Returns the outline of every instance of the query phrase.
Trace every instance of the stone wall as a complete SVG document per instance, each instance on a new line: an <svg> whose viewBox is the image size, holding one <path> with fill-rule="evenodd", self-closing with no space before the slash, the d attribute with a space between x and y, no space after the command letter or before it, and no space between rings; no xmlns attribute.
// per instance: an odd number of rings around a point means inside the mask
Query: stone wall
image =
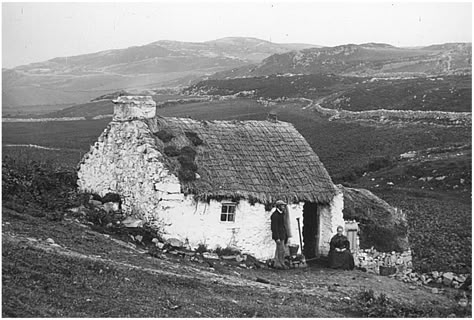
<svg viewBox="0 0 474 320"><path fill-rule="evenodd" d="M145 123L139 120L123 122L111 122L88 153L81 162L78 174L78 183L80 190L97 193L102 196L109 192L118 193L122 198L122 207L125 212L146 220L157 210L161 198L165 201L171 198L184 198L180 191L180 185L177 177L169 173L163 164L163 155L153 147L154 139Z"/></svg>

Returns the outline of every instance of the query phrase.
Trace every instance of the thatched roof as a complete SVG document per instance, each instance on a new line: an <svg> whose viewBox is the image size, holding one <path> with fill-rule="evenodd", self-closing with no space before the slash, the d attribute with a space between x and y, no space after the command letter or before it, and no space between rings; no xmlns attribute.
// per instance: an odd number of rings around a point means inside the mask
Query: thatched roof
<svg viewBox="0 0 474 320"><path fill-rule="evenodd" d="M165 147L174 146L178 149L189 145L196 151L195 160L198 178L192 181L181 181L184 193L196 195L199 199L222 198L242 198L263 203L271 203L281 198L289 203L304 201L320 203L329 203L336 193L336 189L328 173L316 154L300 133L289 123L278 121L199 121L186 118L168 118L157 117L146 120L153 133L164 132L171 133L172 140L155 138L157 146L162 152ZM176 156L167 158L175 169L179 166ZM198 137L198 144L190 139L190 135Z"/></svg>

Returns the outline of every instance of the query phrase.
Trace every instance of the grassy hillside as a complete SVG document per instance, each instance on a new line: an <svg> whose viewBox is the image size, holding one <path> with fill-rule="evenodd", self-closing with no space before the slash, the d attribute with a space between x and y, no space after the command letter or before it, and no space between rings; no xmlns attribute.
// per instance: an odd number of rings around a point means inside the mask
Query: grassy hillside
<svg viewBox="0 0 474 320"><path fill-rule="evenodd" d="M471 263L470 242L461 242L463 247L453 251L452 244L460 239L450 235L461 230L457 225L470 226L470 193L471 179L470 153L463 156L443 158L436 162L398 161L400 154L410 151L439 147L453 148L454 155L459 152L454 147L461 145L471 146L471 128L427 125L423 124L389 125L369 125L364 123L331 121L313 111L303 108L304 104L297 102L278 103L268 108L252 99L236 99L234 100L179 104L158 109L158 113L164 116L192 117L196 119L217 120L265 120L269 111L277 112L279 120L291 122L306 139L319 156L335 182L369 189L393 205L405 209L410 223L410 239L414 245L416 266L428 265L432 268L445 268L453 270L462 270ZM75 167L83 153L87 152L111 119L80 121L32 123L2 123L3 144L34 144L63 149L58 151L49 151L32 149L25 151L17 147L3 147L3 154L20 157L30 154L30 158L44 159L54 163ZM417 180L430 174L436 177L447 175L444 180L423 181ZM438 229L430 221L446 221L446 226ZM430 234L423 228L424 220L430 229ZM450 218L451 212L456 212L456 220ZM438 170L437 175L432 174L432 170ZM437 250L436 256L429 250ZM391 186L386 183L391 181L395 186ZM459 180L464 178L464 186ZM454 188L456 180L459 187ZM434 202L429 199L439 199Z"/></svg>
<svg viewBox="0 0 474 320"><path fill-rule="evenodd" d="M221 79L243 77L251 77L290 73L295 74L308 74L329 73L364 76L399 75L444 75L458 73L471 73L471 63L472 47L470 43L458 43L418 48L399 48L386 44L368 43L359 45L349 44L333 47L313 48L272 55L258 64L236 68L231 70L218 73L212 76L213 79Z"/></svg>
<svg viewBox="0 0 474 320"><path fill-rule="evenodd" d="M158 109L158 113L163 116L191 117L196 119L219 120L245 119L264 120L270 111L276 111L280 120L293 123L300 133L305 137L324 163L335 180L341 182L342 178L357 168L362 168L370 163L371 159L379 157L395 157L404 152L463 142L470 143L471 139L469 128L452 128L415 124L407 125L402 127L390 126L369 126L364 124L351 122L330 122L327 118L309 110L302 110L303 104L297 102L277 104L271 107L265 107L252 99L235 99L237 100L204 102L177 105ZM69 148L88 150L88 146L93 143L110 119L66 122L27 123L3 123L3 143L16 144L31 143L50 147ZM111 107L108 102L101 102L96 108L106 107L108 114ZM87 104L87 108L96 106Z"/></svg>
<svg viewBox="0 0 474 320"><path fill-rule="evenodd" d="M231 95L241 92L252 92L253 97L267 99L290 98L298 98L302 97L319 101L322 107L355 111L382 109L436 111L471 112L472 88L472 77L469 75L420 78L392 79L386 79L351 77L346 77L328 74L318 74L316 75L295 75L279 76L275 75L259 77L221 80L206 80L189 87L186 91L191 94Z"/></svg>
<svg viewBox="0 0 474 320"><path fill-rule="evenodd" d="M379 276L358 271L335 271L317 266L281 272L267 269L247 269L209 259L194 261L170 253L154 255L148 244L128 244L119 238L117 233L85 223L69 212L61 219L51 220L51 214L17 205L15 210L3 207L2 223L2 317L253 317L422 317L471 316L471 308L457 307L457 293L452 289L448 289L442 294L433 294L428 287L412 287L408 284L389 278L381 280Z"/></svg>

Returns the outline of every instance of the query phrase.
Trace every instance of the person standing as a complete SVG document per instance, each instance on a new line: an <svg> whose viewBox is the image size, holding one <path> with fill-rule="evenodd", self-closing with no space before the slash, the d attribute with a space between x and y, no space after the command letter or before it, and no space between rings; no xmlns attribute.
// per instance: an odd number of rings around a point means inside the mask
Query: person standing
<svg viewBox="0 0 474 320"><path fill-rule="evenodd" d="M274 260L275 262L274 267L278 269L288 269L285 263L285 247L288 241L289 234L287 224L288 217L286 217L287 213L286 207L286 203L279 199L276 203L276 208L271 216L271 224L272 238L276 244L275 256Z"/></svg>

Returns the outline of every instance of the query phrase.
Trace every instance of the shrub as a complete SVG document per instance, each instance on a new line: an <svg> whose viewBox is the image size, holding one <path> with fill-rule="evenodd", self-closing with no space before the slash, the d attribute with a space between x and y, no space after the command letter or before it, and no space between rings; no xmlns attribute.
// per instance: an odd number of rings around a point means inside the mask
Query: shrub
<svg viewBox="0 0 474 320"><path fill-rule="evenodd" d="M206 244L204 244L200 243L196 249L195 251L198 253L201 253L208 252L208 248Z"/></svg>
<svg viewBox="0 0 474 320"><path fill-rule="evenodd" d="M5 157L2 163L2 199L5 201L13 201L20 202L24 205L31 205L52 211L64 209L71 206L77 196L76 189L77 176L75 171L57 171L50 162L19 159L15 159L10 157Z"/></svg>
<svg viewBox="0 0 474 320"><path fill-rule="evenodd" d="M159 139L165 143L166 143L172 140L174 137L173 133L171 131L164 129L161 130L153 134L159 138Z"/></svg>
<svg viewBox="0 0 474 320"><path fill-rule="evenodd" d="M361 221L360 226L361 231L360 238L360 248L369 248L373 246L376 250L383 252L394 251L403 251L398 242L398 239L401 237L406 236L407 232L407 228L405 224L404 228L400 223L395 226L395 230L391 229L378 225L372 221Z"/></svg>

